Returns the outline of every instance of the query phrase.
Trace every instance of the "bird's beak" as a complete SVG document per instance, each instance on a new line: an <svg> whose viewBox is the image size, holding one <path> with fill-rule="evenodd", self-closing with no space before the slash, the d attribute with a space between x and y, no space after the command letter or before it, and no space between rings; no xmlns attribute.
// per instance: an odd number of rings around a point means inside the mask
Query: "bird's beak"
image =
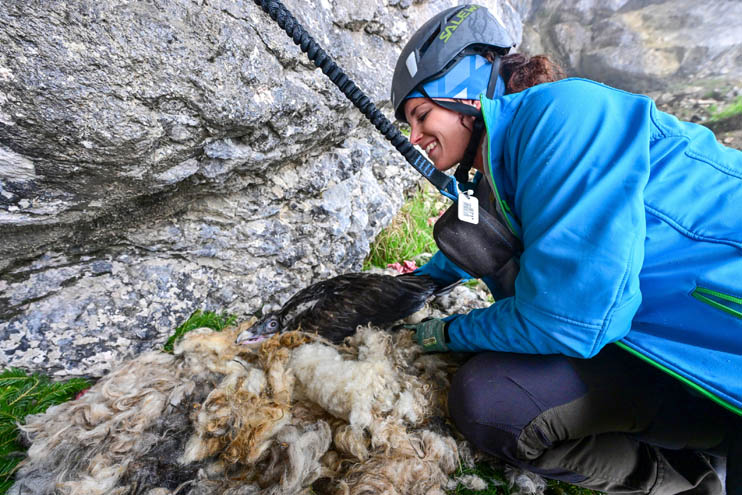
<svg viewBox="0 0 742 495"><path fill-rule="evenodd" d="M237 337L235 342L238 344L242 344L247 345L256 343L266 339L268 335L266 331L266 322L262 321L242 331Z"/></svg>

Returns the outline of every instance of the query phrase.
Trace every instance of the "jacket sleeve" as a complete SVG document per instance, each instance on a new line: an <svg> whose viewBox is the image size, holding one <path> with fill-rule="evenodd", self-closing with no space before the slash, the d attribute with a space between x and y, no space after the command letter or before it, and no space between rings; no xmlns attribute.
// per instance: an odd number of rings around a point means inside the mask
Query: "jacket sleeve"
<svg viewBox="0 0 742 495"><path fill-rule="evenodd" d="M447 286L460 280L468 280L472 278L469 274L460 268L446 257L441 251L437 251L428 262L413 272L416 275L429 275L435 282L441 286Z"/></svg>
<svg viewBox="0 0 742 495"><path fill-rule="evenodd" d="M452 318L449 325L450 349L462 351L490 350L544 354L558 353L578 357L592 357L605 345L625 337L640 303L639 274L643 261L645 233L643 190L649 175L650 100L586 81L570 80L533 90L526 95L506 132L502 160L515 185L514 210L521 223L524 248L514 296L500 300L491 306Z"/></svg>

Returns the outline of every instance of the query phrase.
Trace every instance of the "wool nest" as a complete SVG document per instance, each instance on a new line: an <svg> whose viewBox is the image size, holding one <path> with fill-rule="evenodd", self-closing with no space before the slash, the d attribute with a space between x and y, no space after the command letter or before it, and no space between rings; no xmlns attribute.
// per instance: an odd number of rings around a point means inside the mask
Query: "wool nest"
<svg viewBox="0 0 742 495"><path fill-rule="evenodd" d="M423 354L409 331L390 332L364 326L340 345L333 345L315 335L298 332L281 333L263 342L247 346L234 344L235 338L250 322L218 332L203 328L188 333L176 346L173 355L153 350L121 364L78 399L48 409L46 413L28 417L22 430L30 444L27 458L21 465L9 494L144 495L224 495L328 493L333 494L442 494L457 484L451 479L461 462L472 463L473 456L466 443L458 439L446 420L446 396L451 375L457 366L456 355Z"/></svg>

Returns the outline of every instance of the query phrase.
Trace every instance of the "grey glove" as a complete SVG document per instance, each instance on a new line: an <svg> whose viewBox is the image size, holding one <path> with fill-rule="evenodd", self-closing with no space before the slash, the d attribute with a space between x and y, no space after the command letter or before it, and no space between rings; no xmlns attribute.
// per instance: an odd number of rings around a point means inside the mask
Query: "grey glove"
<svg viewBox="0 0 742 495"><path fill-rule="evenodd" d="M443 352L448 351L445 338L447 322L440 319L432 318L421 321L416 324L406 324L401 327L415 330L415 339L422 348L424 352Z"/></svg>

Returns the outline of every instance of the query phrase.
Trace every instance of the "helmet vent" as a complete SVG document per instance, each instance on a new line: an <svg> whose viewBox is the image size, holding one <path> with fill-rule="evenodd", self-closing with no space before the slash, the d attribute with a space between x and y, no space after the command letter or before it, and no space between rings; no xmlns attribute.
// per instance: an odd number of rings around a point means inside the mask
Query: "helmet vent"
<svg viewBox="0 0 742 495"><path fill-rule="evenodd" d="M422 57L433 42L438 36L441 32L440 25L439 25L436 30L432 33L422 45L419 50L419 53L421 57Z"/></svg>
<svg viewBox="0 0 742 495"><path fill-rule="evenodd" d="M415 54L414 50L413 52L411 52L407 58L405 63L408 71L410 75L410 77L414 77L418 70L417 65Z"/></svg>

